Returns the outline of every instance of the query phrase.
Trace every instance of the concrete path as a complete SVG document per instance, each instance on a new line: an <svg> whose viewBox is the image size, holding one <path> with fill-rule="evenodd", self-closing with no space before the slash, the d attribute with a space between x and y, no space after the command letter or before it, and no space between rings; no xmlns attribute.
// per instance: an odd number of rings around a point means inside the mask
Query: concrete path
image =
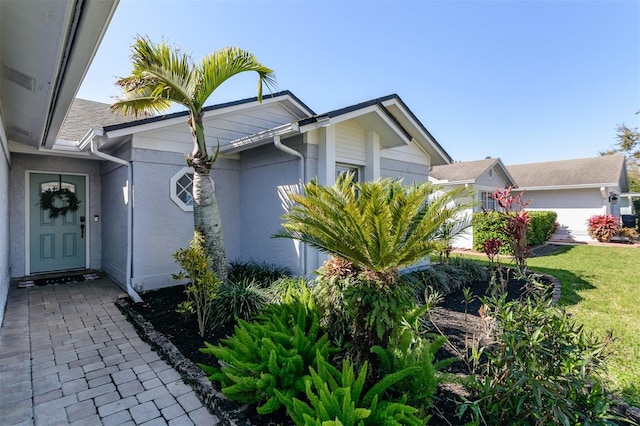
<svg viewBox="0 0 640 426"><path fill-rule="evenodd" d="M114 300L123 291L105 277L97 280L26 289L10 288L4 320L0 332L0 426L19 425L215 425L220 421L208 412L190 386L184 384L178 373L165 362L144 342L114 304Z"/></svg>

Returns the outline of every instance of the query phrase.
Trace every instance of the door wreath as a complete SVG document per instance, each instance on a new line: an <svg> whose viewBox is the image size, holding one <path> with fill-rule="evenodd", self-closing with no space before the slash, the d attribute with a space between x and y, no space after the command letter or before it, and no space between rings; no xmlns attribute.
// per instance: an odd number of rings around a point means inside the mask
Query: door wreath
<svg viewBox="0 0 640 426"><path fill-rule="evenodd" d="M49 218L55 218L61 215L66 215L67 212L74 212L78 210L80 202L76 196L75 193L65 188L60 188L56 190L48 189L40 194L40 205L43 210L49 210Z"/></svg>

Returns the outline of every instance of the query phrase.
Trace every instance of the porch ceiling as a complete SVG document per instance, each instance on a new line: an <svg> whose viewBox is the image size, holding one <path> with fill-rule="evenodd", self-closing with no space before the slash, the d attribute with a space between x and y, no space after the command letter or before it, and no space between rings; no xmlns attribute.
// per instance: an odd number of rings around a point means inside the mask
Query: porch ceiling
<svg viewBox="0 0 640 426"><path fill-rule="evenodd" d="M0 5L0 103L7 137L9 141L40 149L52 147L64 119L115 10L118 0L85 1L79 0L59 0L55 1L39 0L1 0Z"/></svg>

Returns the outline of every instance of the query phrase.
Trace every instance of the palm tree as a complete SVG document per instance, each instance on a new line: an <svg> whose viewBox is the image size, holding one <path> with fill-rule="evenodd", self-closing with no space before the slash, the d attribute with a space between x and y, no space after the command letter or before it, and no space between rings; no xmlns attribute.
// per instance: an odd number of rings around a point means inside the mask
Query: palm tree
<svg viewBox="0 0 640 426"><path fill-rule="evenodd" d="M188 123L193 139L193 151L186 156L187 164L194 168L193 190L194 224L195 233L203 236L207 252L211 259L212 269L218 278L224 280L227 272L226 257L220 215L213 185L209 175L216 160L219 149L211 156L207 151L203 123L203 110L205 102L220 85L233 76L242 72L255 71L258 75L258 101L262 101L262 92L263 84L269 88L275 85L275 76L272 70L261 64L253 54L235 47L225 47L206 56L199 62L193 63L189 55L181 53L178 48L171 48L164 43L155 44L146 37L138 37L132 47L132 70L130 75L119 79L116 84L123 89L123 95L114 102L110 109L124 114L136 116L165 111L174 103L182 105L189 111Z"/></svg>
<svg viewBox="0 0 640 426"><path fill-rule="evenodd" d="M443 226L449 226L448 222L461 220L464 210L473 205L471 192L463 187L444 192L439 187L430 183L414 184L406 186L399 180L384 179L371 182L354 183L352 174L341 174L333 187L319 185L315 180L304 185L304 194L291 194L293 205L283 216L283 227L275 236L296 239L322 251L346 260L360 269L382 279L389 284L393 283L398 269L412 265L433 253L438 253L449 241L452 235L444 241L440 238Z"/></svg>

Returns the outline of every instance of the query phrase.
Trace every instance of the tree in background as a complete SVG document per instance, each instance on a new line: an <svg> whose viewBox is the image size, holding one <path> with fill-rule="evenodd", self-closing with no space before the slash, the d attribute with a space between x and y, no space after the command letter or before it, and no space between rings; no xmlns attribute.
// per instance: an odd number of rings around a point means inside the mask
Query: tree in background
<svg viewBox="0 0 640 426"><path fill-rule="evenodd" d="M616 129L616 144L610 149L606 151L601 151L599 155L611 155L621 153L625 154L627 161L629 184L629 190L632 192L640 193L640 133L637 128L629 128L623 124L619 124Z"/></svg>
<svg viewBox="0 0 640 426"><path fill-rule="evenodd" d="M187 122L193 138L193 152L186 155L187 164L194 168L193 191L194 222L195 234L203 236L205 249L211 260L211 267L218 279L225 280L227 273L226 256L220 215L210 172L217 158L218 151L211 156L207 151L203 122L203 109L205 103L216 89L227 80L237 74L254 70L258 75L258 101L262 101L262 87L275 85L275 77L272 70L259 63L253 54L235 47L225 47L206 56L195 64L189 55L182 53L176 48L171 48L163 42L156 45L145 37L138 37L132 47L132 70L129 76L120 78L116 84L122 88L124 94L110 106L113 111L135 116L166 111L175 103L184 106L190 114Z"/></svg>

